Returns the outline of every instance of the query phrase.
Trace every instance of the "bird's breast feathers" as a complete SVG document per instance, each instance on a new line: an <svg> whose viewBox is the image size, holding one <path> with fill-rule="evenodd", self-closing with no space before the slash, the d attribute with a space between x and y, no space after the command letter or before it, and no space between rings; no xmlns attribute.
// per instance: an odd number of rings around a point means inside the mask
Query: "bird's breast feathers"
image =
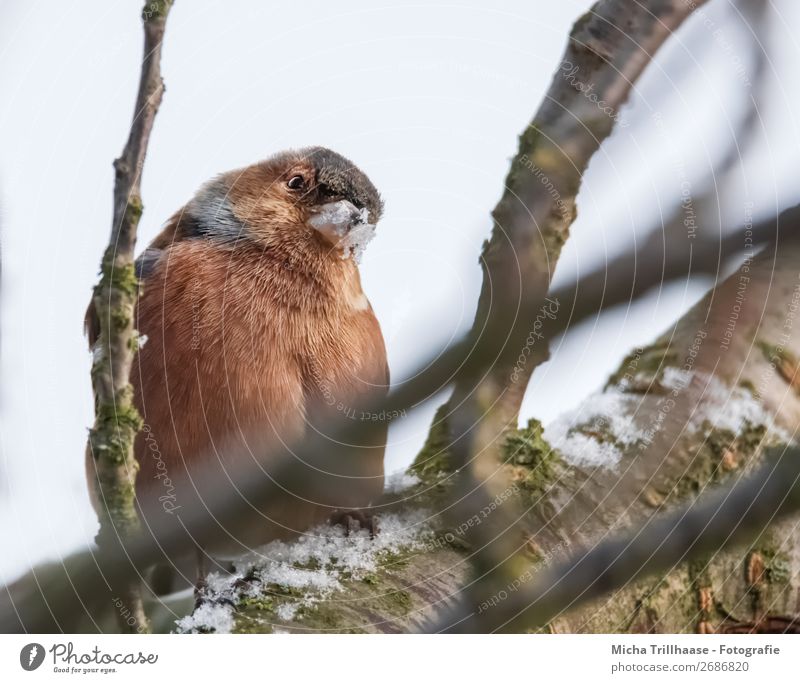
<svg viewBox="0 0 800 683"><path fill-rule="evenodd" d="M225 414L237 423L263 420L265 415L277 425L290 430L308 411L310 402L325 402L335 393L338 402L356 403L368 391L384 391L388 381L384 344L379 325L361 288L355 265L342 263L327 282L319 282L320 275L301 272L252 249L221 249L203 240L186 240L169 247L151 267L138 303L137 328L149 339L138 356L138 366L147 370L138 377L144 410L152 415L153 410L211 412L226 423ZM220 425L219 429L233 428L232 424Z"/></svg>

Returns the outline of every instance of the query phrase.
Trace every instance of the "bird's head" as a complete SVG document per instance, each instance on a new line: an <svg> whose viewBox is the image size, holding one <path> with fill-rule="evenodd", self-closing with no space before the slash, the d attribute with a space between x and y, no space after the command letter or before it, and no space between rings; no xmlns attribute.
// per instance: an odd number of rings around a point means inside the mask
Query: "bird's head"
<svg viewBox="0 0 800 683"><path fill-rule="evenodd" d="M345 256L351 251L356 255L371 236L383 210L383 203L377 190L365 174L349 160L324 147L311 147L293 151L283 152L249 167L221 175L204 186L186 208L186 213L199 233L208 237L218 237L228 242L251 240L270 246L298 245L303 241L312 241L330 252Z"/></svg>

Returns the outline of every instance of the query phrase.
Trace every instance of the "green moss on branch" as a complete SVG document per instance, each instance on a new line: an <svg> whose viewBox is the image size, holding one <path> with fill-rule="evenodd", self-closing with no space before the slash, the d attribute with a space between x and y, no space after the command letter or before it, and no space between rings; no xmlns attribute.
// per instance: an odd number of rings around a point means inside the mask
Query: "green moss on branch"
<svg viewBox="0 0 800 683"><path fill-rule="evenodd" d="M449 449L451 444L447 418L449 404L445 403L436 410L426 441L409 469L424 481L430 483L444 474L452 473L452 463Z"/></svg>

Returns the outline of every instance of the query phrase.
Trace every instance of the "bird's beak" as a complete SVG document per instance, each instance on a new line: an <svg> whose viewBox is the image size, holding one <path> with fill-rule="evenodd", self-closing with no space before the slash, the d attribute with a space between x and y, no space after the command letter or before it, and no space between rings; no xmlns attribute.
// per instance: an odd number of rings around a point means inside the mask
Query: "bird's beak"
<svg viewBox="0 0 800 683"><path fill-rule="evenodd" d="M367 217L366 209L360 210L348 200L341 200L323 204L316 209L309 220L309 225L316 230L329 242L334 246L347 235L354 226L360 223L366 223Z"/></svg>
<svg viewBox="0 0 800 683"><path fill-rule="evenodd" d="M310 226L322 235L325 240L333 246L341 250L343 258L353 255L357 261L367 242L374 236L375 226L368 223L369 214L366 208L360 210L348 200L340 200L321 205L312 215L308 222Z"/></svg>

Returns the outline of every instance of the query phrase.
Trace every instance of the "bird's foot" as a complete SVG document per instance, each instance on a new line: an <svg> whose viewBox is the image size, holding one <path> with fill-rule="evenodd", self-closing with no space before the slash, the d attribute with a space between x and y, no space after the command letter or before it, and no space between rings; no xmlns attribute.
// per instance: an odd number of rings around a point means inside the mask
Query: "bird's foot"
<svg viewBox="0 0 800 683"><path fill-rule="evenodd" d="M350 509L346 510L338 510L333 513L330 518L331 525L340 525L344 527L345 533L348 537L351 533L364 529L369 531L371 539L375 537L379 531L378 516L360 509Z"/></svg>

